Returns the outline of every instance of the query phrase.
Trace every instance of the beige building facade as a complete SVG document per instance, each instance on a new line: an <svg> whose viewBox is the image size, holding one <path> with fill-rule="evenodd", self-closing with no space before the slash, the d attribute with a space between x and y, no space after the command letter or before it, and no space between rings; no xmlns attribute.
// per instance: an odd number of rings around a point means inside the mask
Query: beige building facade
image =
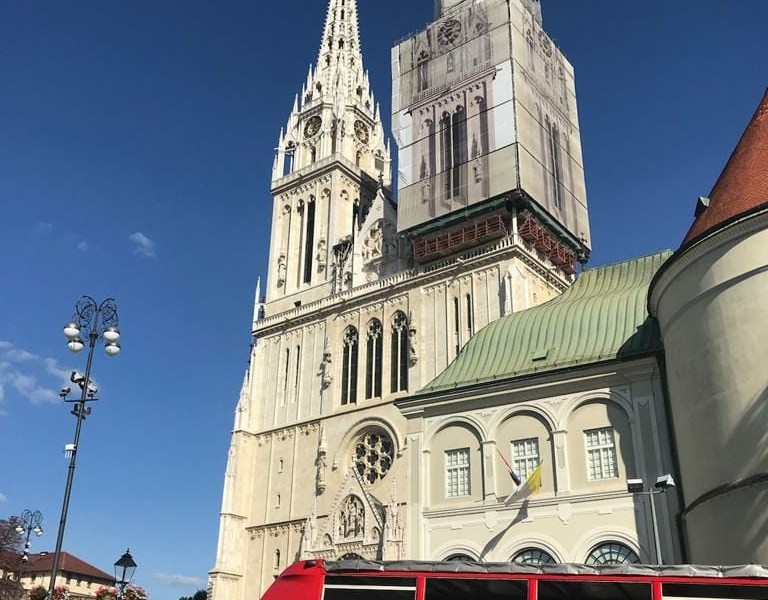
<svg viewBox="0 0 768 600"><path fill-rule="evenodd" d="M654 562L656 549L649 501L656 503L661 556L668 563L685 561L711 510L690 507L691 487L646 497L627 493L627 479L642 479L649 491L658 476L669 473L677 479L701 450L696 432L681 433L680 424L690 417L674 394L687 394L692 384L677 377L669 348L680 358L690 340L677 342L667 320L699 318L673 306L691 287L675 285L677 254L662 253L575 274L588 258L590 243L573 69L543 30L540 7L535 0L468 0L437 3L435 22L393 48L393 120L400 172L392 178L390 147L361 56L355 0L330 0L318 54L279 137L272 178L273 211L268 277L263 291L257 286L252 327L253 344L236 411L224 482L218 549L208 591L214 600L241 600L264 591L284 567L300 558L430 559L589 563ZM398 181L398 202L393 201L392 181Z"/></svg>

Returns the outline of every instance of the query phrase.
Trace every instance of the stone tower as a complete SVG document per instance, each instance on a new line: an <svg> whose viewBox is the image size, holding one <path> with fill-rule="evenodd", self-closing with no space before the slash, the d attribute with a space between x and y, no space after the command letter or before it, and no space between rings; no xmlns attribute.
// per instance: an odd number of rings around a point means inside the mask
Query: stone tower
<svg viewBox="0 0 768 600"><path fill-rule="evenodd" d="M430 558L408 540L409 498L406 421L393 402L420 389L446 368L476 331L500 317L554 298L572 283L577 258L584 258L589 250L572 72L542 31L532 0L486 0L451 6L458 28L442 13L428 31L395 48L399 72L393 73L398 141L400 145L399 206L391 198L390 152L360 53L356 0L330 0L316 66L311 67L279 139L272 175L273 213L266 297L257 291L252 328L253 344L236 411L224 485L217 559L210 578L214 600L243 600L264 590L287 564L301 557ZM492 29L511 30L507 10L514 13L515 41L528 61L520 69L540 93L536 100L523 92L515 105L507 70L496 65ZM462 52L439 52L430 46L430 77L439 62L457 76L419 91L418 79L403 83L403 66L437 36L452 45L464 40L461 31L473 31ZM549 170L524 167L525 159L505 164L526 148L514 122L527 103L549 115L549 128L530 130L532 153L549 151ZM426 126L428 109L435 113L433 142L414 143L409 134L406 103L412 108L419 127ZM447 136L454 142L448 166ZM445 104L449 121L438 122ZM498 99L506 99L503 108L493 113ZM482 87L486 96L470 95ZM426 174L413 180L425 164ZM435 193L424 192L426 181Z"/></svg>
<svg viewBox="0 0 768 600"><path fill-rule="evenodd" d="M768 379L764 365L768 342L763 330L768 318L768 197L768 97L766 93L708 198L700 197L695 210L696 217L680 248L657 275L649 295L650 312L658 318L664 345L671 410L680 469L684 507L682 513L691 562L701 564L768 564L768 449L766 445L766 424L768 420Z"/></svg>

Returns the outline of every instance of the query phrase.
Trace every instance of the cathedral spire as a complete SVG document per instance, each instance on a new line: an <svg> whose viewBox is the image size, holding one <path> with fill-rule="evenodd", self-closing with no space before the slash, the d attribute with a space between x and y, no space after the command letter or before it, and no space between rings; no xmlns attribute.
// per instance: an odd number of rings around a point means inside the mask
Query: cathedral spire
<svg viewBox="0 0 768 600"><path fill-rule="evenodd" d="M360 48L356 0L329 0L328 9L317 61L318 70L334 69L350 67L358 73L362 73L362 59Z"/></svg>

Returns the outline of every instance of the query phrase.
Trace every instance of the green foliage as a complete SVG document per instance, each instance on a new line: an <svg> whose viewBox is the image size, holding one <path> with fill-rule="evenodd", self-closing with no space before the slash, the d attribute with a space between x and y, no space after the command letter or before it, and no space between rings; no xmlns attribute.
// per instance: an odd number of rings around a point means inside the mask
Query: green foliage
<svg viewBox="0 0 768 600"><path fill-rule="evenodd" d="M183 596L178 599L180 600L207 600L207 591L204 589L200 589L192 596Z"/></svg>
<svg viewBox="0 0 768 600"><path fill-rule="evenodd" d="M29 590L29 596L30 600L45 600L47 596L48 592L47 588L41 585L39 585L34 587Z"/></svg>

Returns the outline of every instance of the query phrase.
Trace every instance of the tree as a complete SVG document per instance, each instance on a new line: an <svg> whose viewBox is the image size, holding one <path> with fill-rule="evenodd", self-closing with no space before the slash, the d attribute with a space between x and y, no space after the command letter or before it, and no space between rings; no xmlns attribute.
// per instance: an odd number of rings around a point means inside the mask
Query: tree
<svg viewBox="0 0 768 600"><path fill-rule="evenodd" d="M18 575L21 565L21 556L23 541L23 536L16 529L21 523L18 517L12 516L7 519L0 519L0 600L19 600L23 594L23 589L19 581Z"/></svg>
<svg viewBox="0 0 768 600"><path fill-rule="evenodd" d="M207 591L203 589L199 589L193 596L183 596L178 599L180 600L207 600Z"/></svg>

